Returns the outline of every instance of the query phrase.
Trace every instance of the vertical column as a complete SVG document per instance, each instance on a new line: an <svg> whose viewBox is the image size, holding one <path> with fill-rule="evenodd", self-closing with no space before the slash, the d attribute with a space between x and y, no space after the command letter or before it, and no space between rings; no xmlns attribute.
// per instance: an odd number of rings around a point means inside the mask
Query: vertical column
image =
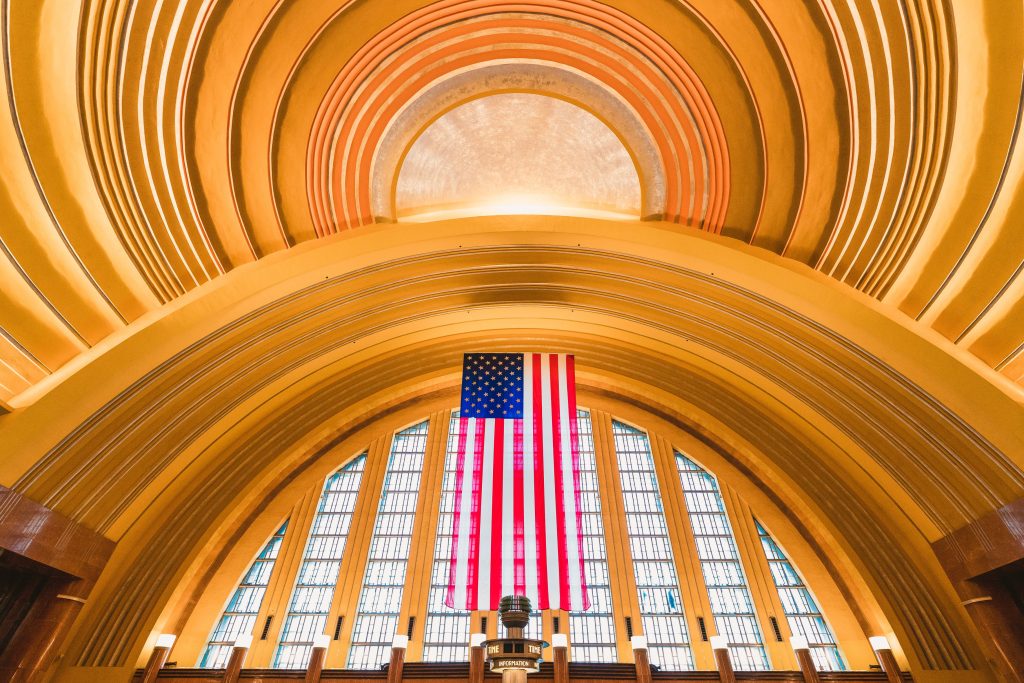
<svg viewBox="0 0 1024 683"><path fill-rule="evenodd" d="M721 682L724 683L736 683L736 676L732 664L729 649L728 638L720 635L712 636L710 640Z"/></svg>
<svg viewBox="0 0 1024 683"><path fill-rule="evenodd" d="M317 634L314 638L314 643L307 666L305 679L305 683L320 683L322 672L326 658L327 649L330 643L330 636L323 634Z"/></svg>
<svg viewBox="0 0 1024 683"><path fill-rule="evenodd" d="M408 573L399 620L399 625L408 625L410 617L415 617L413 638L405 653L408 661L419 661L423 660L424 638L430 610L429 598L433 576L433 570L438 528L440 498L445 467L449 431L452 411L444 410L433 413L429 418L427 440L422 469L420 493L415 514Z"/></svg>
<svg viewBox="0 0 1024 683"><path fill-rule="evenodd" d="M794 652L805 683L820 683L820 678L818 675L809 647L808 639L801 635L790 637L790 642Z"/></svg>
<svg viewBox="0 0 1024 683"><path fill-rule="evenodd" d="M883 670L885 672L888 683L900 683L901 677L901 673L888 640L885 636L874 636L869 638L870 643Z"/></svg>
<svg viewBox="0 0 1024 683"><path fill-rule="evenodd" d="M170 651L176 639L173 634L162 634L157 637L155 646L151 654L144 671L141 683L154 683L157 679L160 670L166 662Z"/></svg>
<svg viewBox="0 0 1024 683"><path fill-rule="evenodd" d="M732 529L757 619L764 637L763 645L775 669L789 669L793 664L795 653L785 646L785 638L788 634L789 626L774 581L767 564L759 535L753 521L753 514L746 502L730 487L719 478L718 483ZM773 616L780 632L777 637L771 620Z"/></svg>
<svg viewBox="0 0 1024 683"><path fill-rule="evenodd" d="M392 644L391 654L388 668L387 683L401 683L403 676L405 657L408 644L408 637L405 635L395 635Z"/></svg>
<svg viewBox="0 0 1024 683"><path fill-rule="evenodd" d="M66 636L73 622L80 612L93 586L94 581L49 579L8 644L0 663L0 679L11 681L34 681L46 672L56 657L58 648Z"/></svg>
<svg viewBox="0 0 1024 683"><path fill-rule="evenodd" d="M552 635L553 665L553 683L569 683L568 660L568 636L564 633L556 633Z"/></svg>
<svg viewBox="0 0 1024 683"><path fill-rule="evenodd" d="M607 547L608 566L615 623L618 662L634 661L629 639L626 634L625 617L631 617L635 628L642 623L628 535L628 531L612 433L612 423L610 415L603 411L591 410L591 416L596 463L600 493L602 519Z"/></svg>
<svg viewBox="0 0 1024 683"><path fill-rule="evenodd" d="M237 683L243 665L247 654L253 639L251 635L246 634L238 637L235 643L222 680L225 683Z"/></svg>
<svg viewBox="0 0 1024 683"><path fill-rule="evenodd" d="M332 668L344 668L348 653L363 578L390 450L392 434L374 440L368 448L366 464L350 526L349 534L329 615L327 632L333 636L337 630L337 646L329 649L325 666ZM342 628L338 631L339 618Z"/></svg>
<svg viewBox="0 0 1024 683"><path fill-rule="evenodd" d="M1019 597L1024 594L1019 584L1024 584L1023 570L1007 569L953 583L963 606L982 636L982 641L988 648L990 661L994 662L996 671L1006 679L1024 681L1024 637L1020 636L1024 623L1024 615L1019 607Z"/></svg>
<svg viewBox="0 0 1024 683"><path fill-rule="evenodd" d="M652 683L652 676L650 661L648 655L647 639L643 636L633 636L631 639L631 647L633 651L637 683Z"/></svg>
<svg viewBox="0 0 1024 683"><path fill-rule="evenodd" d="M663 437L651 434L651 449L660 481L666 482L661 491L676 570L680 578L680 590L695 669L709 669L713 664L713 654L707 642L703 640L699 619L703 619L705 624L704 631L714 631L714 618L704 574L702 569L684 492L679 484L679 475L675 458L675 448Z"/></svg>
<svg viewBox="0 0 1024 683"><path fill-rule="evenodd" d="M486 634L480 633L472 633L470 639L470 661L468 683L483 683L485 668L485 656L483 643L487 640Z"/></svg>
<svg viewBox="0 0 1024 683"><path fill-rule="evenodd" d="M250 653L250 660L255 667L270 666L291 597L291 591L302 563L302 556L308 540L311 525L321 494L323 483L321 479L316 486L306 491L291 511L286 532L281 544L276 562L268 583L263 602L258 612L253 629L256 639ZM266 636L262 636L264 628L268 626L268 617L270 621Z"/></svg>
<svg viewBox="0 0 1024 683"><path fill-rule="evenodd" d="M7 488L0 484L0 553L25 560L23 576L10 586L20 610L0 616L0 630L10 638L0 663L0 678L11 681L43 678L56 657L58 650L94 586L95 582L114 550L114 542L66 517ZM46 568L58 570L67 578L57 578ZM31 592L18 591L17 584L21 584Z"/></svg>
<svg viewBox="0 0 1024 683"><path fill-rule="evenodd" d="M587 590L591 606L586 612L565 613L558 631L569 634L571 652L567 653L576 662L616 662L617 643L608 558L609 554L602 514L604 504L601 499L591 417L589 411L577 409L578 430L581 519L584 553L584 569L587 580Z"/></svg>

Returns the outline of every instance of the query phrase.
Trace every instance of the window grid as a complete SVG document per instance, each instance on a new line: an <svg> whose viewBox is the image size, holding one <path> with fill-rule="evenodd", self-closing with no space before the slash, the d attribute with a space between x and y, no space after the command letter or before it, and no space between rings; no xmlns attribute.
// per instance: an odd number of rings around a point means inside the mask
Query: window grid
<svg viewBox="0 0 1024 683"><path fill-rule="evenodd" d="M241 634L251 634L258 613L288 525L287 519L265 545L239 583L210 638L198 665L201 668L225 668L235 641Z"/></svg>
<svg viewBox="0 0 1024 683"><path fill-rule="evenodd" d="M677 451L675 457L680 479L716 627L716 631L728 639L730 653L736 670L766 670L770 668L750 593L742 568L737 547L717 482L711 474Z"/></svg>
<svg viewBox="0 0 1024 683"><path fill-rule="evenodd" d="M307 667L314 637L324 632L336 585L366 458L364 453L326 479L312 525L273 662L273 667L291 669Z"/></svg>
<svg viewBox="0 0 1024 683"><path fill-rule="evenodd" d="M428 421L398 432L394 437L380 500L353 631L347 668L360 669L376 668L389 660L392 640L398 629L398 622L406 574L427 438Z"/></svg>
<svg viewBox="0 0 1024 683"><path fill-rule="evenodd" d="M807 587L790 561L763 526L755 519L755 525L791 631L807 638L813 660L819 670L840 671L847 670L834 636L818 606Z"/></svg>
<svg viewBox="0 0 1024 683"><path fill-rule="evenodd" d="M458 411L454 411L451 417L445 462L431 582L428 597L427 614L425 624L422 660L429 662L459 662L468 661L469 648L470 612L447 607L444 603L449 581L450 560L458 447L460 424Z"/></svg>
<svg viewBox="0 0 1024 683"><path fill-rule="evenodd" d="M582 529L584 540L584 569L591 606L587 612L570 612L569 617L569 630L573 662L611 662L617 659L615 629L612 608L606 545L601 510L591 419L588 411L577 410Z"/></svg>
<svg viewBox="0 0 1024 683"><path fill-rule="evenodd" d="M652 454L646 433L613 420L612 432L624 500L627 526L639 598L643 630L648 642L650 661L666 670L693 670L693 661L686 627L678 581Z"/></svg>

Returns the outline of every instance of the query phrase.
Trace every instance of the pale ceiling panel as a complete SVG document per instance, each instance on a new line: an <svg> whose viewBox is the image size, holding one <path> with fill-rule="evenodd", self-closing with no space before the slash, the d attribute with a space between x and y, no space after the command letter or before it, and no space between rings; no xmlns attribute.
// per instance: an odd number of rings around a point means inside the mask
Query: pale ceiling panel
<svg viewBox="0 0 1024 683"><path fill-rule="evenodd" d="M505 93L475 99L447 112L426 129L411 146L398 177L395 199L399 220L458 215L492 215L524 213L567 215L592 215L595 211L623 218L639 218L641 203L640 181L632 157L615 133L594 115L561 99L528 93Z"/></svg>

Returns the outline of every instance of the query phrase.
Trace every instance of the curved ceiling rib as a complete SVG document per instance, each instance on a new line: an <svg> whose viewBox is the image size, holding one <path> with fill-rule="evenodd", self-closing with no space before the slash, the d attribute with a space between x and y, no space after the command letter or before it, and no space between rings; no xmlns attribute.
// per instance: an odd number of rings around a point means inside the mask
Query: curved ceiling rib
<svg viewBox="0 0 1024 683"><path fill-rule="evenodd" d="M815 267L939 333L1016 383L1024 379L1024 244L1015 228L1024 216L1019 125L1024 49L1017 38L1024 24L1020 7L989 12L985 3L952 6L931 0L899 10L866 2L806 4L787 11L761 2L601 3L591 0L528 0L499 4L468 0L405 0L395 3L255 2L130 3L106 0L87 4L81 14L51 11L46 3L7 3L6 88L17 109L6 112L2 153L8 221L0 230L4 251L0 272L8 302L0 316L0 398L16 407L33 399L26 391L132 321L237 266L342 228L392 221L394 182L405 147L428 122L459 101L509 89L568 98L602 117L636 155L644 187L644 219L684 223L751 243Z"/></svg>
<svg viewBox="0 0 1024 683"><path fill-rule="evenodd" d="M226 275L224 289L207 288L24 411L6 417L5 434L13 445L0 470L24 494L120 541L116 560L70 654L82 666L130 666L168 597L151 586L172 585L231 509L259 504L255 493L268 481L297 476L338 433L410 402L453 401L461 354L466 348L572 350L579 360L580 383L586 390L639 406L716 444L762 489L781 488L822 533L835 534L854 573L868 579L913 662L926 669L971 669L973 657L955 602L944 593L926 544L1024 493L1015 426L1016 403L960 362L866 304L849 299L842 285L812 271L792 272L781 258L765 259L736 249L724 239L636 222L624 237L618 223L571 218L505 216L436 223L433 234L421 234L423 224L384 226L363 235L340 235Z"/></svg>

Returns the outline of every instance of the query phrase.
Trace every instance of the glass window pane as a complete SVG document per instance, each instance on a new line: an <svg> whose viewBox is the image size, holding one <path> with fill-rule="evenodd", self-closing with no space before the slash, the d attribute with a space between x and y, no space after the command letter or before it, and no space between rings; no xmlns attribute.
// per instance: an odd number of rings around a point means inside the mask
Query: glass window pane
<svg viewBox="0 0 1024 683"><path fill-rule="evenodd" d="M727 637L734 667L738 670L768 670L769 664L750 595L725 507L715 478L696 463L680 453L675 452L676 464L688 511L698 556L705 581L717 633Z"/></svg>
<svg viewBox="0 0 1024 683"><path fill-rule="evenodd" d="M198 664L199 668L224 668L230 655L233 644L239 635L251 634L276 560L279 547L286 531L288 522L286 521L265 545L254 561L229 600L224 612L212 634Z"/></svg>
<svg viewBox="0 0 1024 683"><path fill-rule="evenodd" d="M646 433L613 420L612 431L623 496L644 634L648 639L650 661L666 670L693 669L693 664L679 587L652 454Z"/></svg>
<svg viewBox="0 0 1024 683"><path fill-rule="evenodd" d="M789 625L792 632L806 637L811 647L811 655L819 669L831 671L847 670L833 634L812 595L783 551L760 523L755 519L755 524Z"/></svg>
<svg viewBox="0 0 1024 683"><path fill-rule="evenodd" d="M398 629L398 621L406 575L427 439L428 422L424 421L395 434L382 489L353 632L347 667L357 669L375 669L389 660L391 642Z"/></svg>
<svg viewBox="0 0 1024 683"><path fill-rule="evenodd" d="M348 533L366 458L364 453L327 478L317 508L287 612L273 662L274 668L306 668L314 637L324 632L347 540Z"/></svg>

